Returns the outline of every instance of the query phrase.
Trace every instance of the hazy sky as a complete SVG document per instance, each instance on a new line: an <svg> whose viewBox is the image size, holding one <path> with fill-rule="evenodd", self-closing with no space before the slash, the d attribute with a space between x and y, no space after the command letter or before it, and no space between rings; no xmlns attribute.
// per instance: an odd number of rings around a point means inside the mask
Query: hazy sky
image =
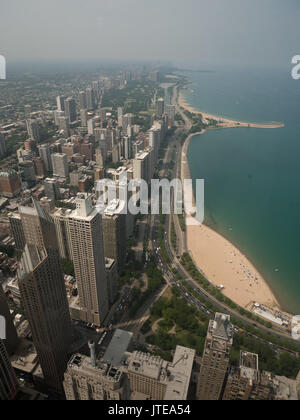
<svg viewBox="0 0 300 420"><path fill-rule="evenodd" d="M103 59L126 60L160 60L171 61L176 64L214 65L218 64L259 65L276 66L289 65L292 56L300 53L300 0L0 0L0 54L13 61L56 59L71 60Z"/></svg>

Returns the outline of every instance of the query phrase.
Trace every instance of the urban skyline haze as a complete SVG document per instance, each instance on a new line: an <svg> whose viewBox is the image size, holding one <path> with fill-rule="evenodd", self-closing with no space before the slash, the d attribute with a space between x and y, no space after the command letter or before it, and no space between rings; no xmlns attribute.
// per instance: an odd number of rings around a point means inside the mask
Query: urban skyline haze
<svg viewBox="0 0 300 420"><path fill-rule="evenodd" d="M292 56L298 53L298 23L300 15L300 4L295 0L289 0L285 2L278 0L261 0L243 1L235 0L207 2L203 0L189 0L182 2L178 0L153 1L127 0L118 0L107 2L100 0L66 0L62 1L12 0L1 5L0 24L0 53L6 57L8 62L51 61L102 61L107 60L122 61L126 60L171 61L176 65L203 66L220 66L225 65L248 67L258 66L277 67L289 66Z"/></svg>

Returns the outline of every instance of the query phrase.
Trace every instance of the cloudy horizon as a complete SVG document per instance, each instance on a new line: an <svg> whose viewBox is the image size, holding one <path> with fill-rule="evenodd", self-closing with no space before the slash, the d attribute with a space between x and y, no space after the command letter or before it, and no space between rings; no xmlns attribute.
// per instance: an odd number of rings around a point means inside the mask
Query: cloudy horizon
<svg viewBox="0 0 300 420"><path fill-rule="evenodd" d="M116 61L132 61L171 62L176 65L212 66L221 65L280 67L290 64L291 57L298 53L300 5L296 0L288 0L284 3L280 0L226 0L216 0L209 2L202 0L153 0L149 1L135 0L116 0L107 2L103 0L54 0L50 1L28 0L11 0L1 5L0 26L0 54L4 55L9 62L40 61Z"/></svg>

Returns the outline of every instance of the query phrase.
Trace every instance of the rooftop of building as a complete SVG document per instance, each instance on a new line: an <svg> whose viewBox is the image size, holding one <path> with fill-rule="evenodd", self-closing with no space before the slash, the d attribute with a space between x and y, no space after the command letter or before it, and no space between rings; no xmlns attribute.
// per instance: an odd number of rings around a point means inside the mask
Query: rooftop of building
<svg viewBox="0 0 300 420"><path fill-rule="evenodd" d="M115 199L110 201L104 211L104 215L107 217L112 217L121 214L125 206L125 202L123 200L117 199Z"/></svg>
<svg viewBox="0 0 300 420"><path fill-rule="evenodd" d="M177 346L176 349L172 365L168 367L171 373L171 377L167 389L165 396L165 400L185 400L188 398L188 394L192 372L196 351L192 349L180 346Z"/></svg>
<svg viewBox="0 0 300 420"><path fill-rule="evenodd" d="M251 353L243 351L241 351L240 356L240 366L242 366L246 368L255 369L253 370L258 370L259 366L258 365L258 355L256 354Z"/></svg>
<svg viewBox="0 0 300 420"><path fill-rule="evenodd" d="M139 152L137 155L136 153L135 160L144 160L149 154L149 152L143 151Z"/></svg>
<svg viewBox="0 0 300 420"><path fill-rule="evenodd" d="M119 382L122 376L122 372L109 364L101 360L96 362L96 366L93 366L92 362L90 357L80 354L74 354L68 364L68 368L72 370L73 372L77 372L78 374L91 377L95 379L99 378L99 376L107 378L105 379L111 383L115 383Z"/></svg>
<svg viewBox="0 0 300 420"><path fill-rule="evenodd" d="M124 361L124 355L128 350L132 340L133 334L127 331L117 329L114 334L112 339L102 359L107 363L111 364L118 367L122 365Z"/></svg>
<svg viewBox="0 0 300 420"><path fill-rule="evenodd" d="M258 382L259 380L259 372L258 355L242 351L241 350L240 357L240 376L244 378L246 378L250 381L254 382Z"/></svg>
<svg viewBox="0 0 300 420"><path fill-rule="evenodd" d="M213 338L222 340L230 342L232 342L233 338L233 329L232 325L230 321L230 316L228 315L223 314L219 313L216 313L215 318L214 320L210 322L209 331L211 334Z"/></svg>
<svg viewBox="0 0 300 420"><path fill-rule="evenodd" d="M13 367L23 372L32 374L38 365L39 364L38 357L36 350L33 344L26 340L21 340L19 345L14 355L10 359Z"/></svg>
<svg viewBox="0 0 300 420"><path fill-rule="evenodd" d="M135 373L153 379L166 386L165 400L187 400L195 354L195 350L187 348L177 345L172 364L158 356L154 356L148 353L135 352L127 358L127 366L128 372Z"/></svg>

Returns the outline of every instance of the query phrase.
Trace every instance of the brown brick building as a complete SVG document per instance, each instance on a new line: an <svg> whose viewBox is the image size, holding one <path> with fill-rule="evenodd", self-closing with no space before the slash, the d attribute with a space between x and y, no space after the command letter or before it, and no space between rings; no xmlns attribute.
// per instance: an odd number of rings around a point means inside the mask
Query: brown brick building
<svg viewBox="0 0 300 420"><path fill-rule="evenodd" d="M4 196L5 197L12 198L18 195L21 191L21 183L20 178L17 172L13 170L10 170L6 172L0 172L0 194Z"/></svg>

